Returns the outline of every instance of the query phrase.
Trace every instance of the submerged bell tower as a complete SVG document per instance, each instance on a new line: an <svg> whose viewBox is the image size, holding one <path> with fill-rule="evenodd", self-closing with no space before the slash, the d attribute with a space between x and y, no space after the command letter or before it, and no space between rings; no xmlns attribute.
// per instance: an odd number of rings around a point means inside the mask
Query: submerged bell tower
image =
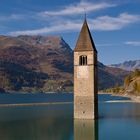
<svg viewBox="0 0 140 140"><path fill-rule="evenodd" d="M79 37L75 48L74 51L74 118L77 119L93 119L97 118L98 114L98 97L97 93L98 91L97 82L98 78L97 67L97 51L88 26L86 18L85 18Z"/></svg>

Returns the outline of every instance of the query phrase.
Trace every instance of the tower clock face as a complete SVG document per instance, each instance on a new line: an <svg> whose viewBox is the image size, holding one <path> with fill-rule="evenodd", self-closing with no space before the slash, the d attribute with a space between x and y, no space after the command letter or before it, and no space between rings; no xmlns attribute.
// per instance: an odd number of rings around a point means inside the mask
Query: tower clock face
<svg viewBox="0 0 140 140"><path fill-rule="evenodd" d="M89 76L88 66L79 66L77 69L77 78L86 78L86 80Z"/></svg>

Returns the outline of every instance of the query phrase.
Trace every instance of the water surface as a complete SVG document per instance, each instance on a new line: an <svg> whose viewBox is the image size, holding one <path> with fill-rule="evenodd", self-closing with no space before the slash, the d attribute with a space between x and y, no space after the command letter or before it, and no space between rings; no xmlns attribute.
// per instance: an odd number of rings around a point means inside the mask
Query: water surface
<svg viewBox="0 0 140 140"><path fill-rule="evenodd" d="M136 103L124 102L116 102L118 103L112 102L107 102L105 101L120 100L130 100L127 98L117 97L113 97L109 95L99 95L99 117L100 117L98 121L84 120L73 120L73 103L65 104L58 104L39 106L32 106L26 107L28 106L20 107L22 106L10 107L0 107L0 140L136 140L140 138L140 104ZM0 104L13 103L19 103L42 102L55 102L53 101L62 102L68 102L66 101L72 102L73 98L72 94L52 95L39 94L33 95L22 95L16 94L13 96L8 94L0 95Z"/></svg>

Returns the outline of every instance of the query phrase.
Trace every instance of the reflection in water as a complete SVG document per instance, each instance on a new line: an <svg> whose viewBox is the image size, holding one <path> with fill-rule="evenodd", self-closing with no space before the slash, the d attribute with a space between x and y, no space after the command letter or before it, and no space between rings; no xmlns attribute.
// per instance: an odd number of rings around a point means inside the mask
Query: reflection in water
<svg viewBox="0 0 140 140"><path fill-rule="evenodd" d="M94 120L81 120L75 119L74 122L74 140L98 140L98 122Z"/></svg>
<svg viewBox="0 0 140 140"><path fill-rule="evenodd" d="M35 120L29 121L11 122L4 124L1 123L0 130L0 139L3 140L66 140L70 137L71 133L71 125L68 120L64 119L54 119L55 118L51 119Z"/></svg>
<svg viewBox="0 0 140 140"><path fill-rule="evenodd" d="M99 115L100 119L96 123L92 120L74 120L73 119L73 104L51 105L44 106L22 107L0 107L0 140L99 140L97 139L104 140L139 140L140 136L140 103L111 103L99 102ZM108 97L108 95L104 95L103 99L107 101L106 96ZM98 123L99 121L99 130L98 127ZM10 99L5 99L6 101ZM73 125L73 120L75 124ZM73 126L74 126L74 132L73 130ZM0 100L3 100L1 97ZM109 133L107 132L109 129Z"/></svg>
<svg viewBox="0 0 140 140"><path fill-rule="evenodd" d="M72 122L73 120L71 116L72 115L68 116L63 113L66 112L65 109L60 110L59 107L61 106L55 106L54 111L54 112L49 111L49 109L53 110L52 109L51 107L43 107L29 108L23 109L25 108L20 108L17 110L16 108L12 108L4 109L3 114L5 114L6 119L4 121L4 118L0 117L0 140L69 140L72 136L73 130L73 126ZM15 113L13 114L11 114L15 116L15 118L8 116L10 117L6 117L7 114L9 114L9 109ZM71 111L67 106L67 111L68 109L71 113ZM59 112L58 114L58 110L59 108Z"/></svg>

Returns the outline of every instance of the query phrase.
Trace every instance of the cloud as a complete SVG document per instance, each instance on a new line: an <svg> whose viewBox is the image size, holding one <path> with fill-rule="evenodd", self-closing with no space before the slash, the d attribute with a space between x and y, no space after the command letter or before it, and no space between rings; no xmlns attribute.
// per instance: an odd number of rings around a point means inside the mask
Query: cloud
<svg viewBox="0 0 140 140"><path fill-rule="evenodd" d="M18 20L24 19L26 17L24 15L16 14L13 14L5 16L0 16L0 21L5 21Z"/></svg>
<svg viewBox="0 0 140 140"><path fill-rule="evenodd" d="M81 27L81 23L79 22L74 22L76 23L69 21L61 23L54 25L53 25L46 27L38 29L32 30L20 31L10 32L10 35L21 35L19 34L25 35L29 35L42 34L56 32L72 31L79 30Z"/></svg>
<svg viewBox="0 0 140 140"><path fill-rule="evenodd" d="M129 25L140 21L140 16L138 15L133 15L125 13L123 13L116 17L106 16L97 17L96 19L88 19L90 28L92 31L93 29L99 31L110 31L119 30L123 28L124 28ZM40 28L41 29L30 30L20 31L10 32L10 35L14 35L27 34L31 35L38 34L42 34L56 32L60 32L71 31L76 32L74 31L79 31L82 25L82 22L79 20L71 20L71 21L64 19L62 20L61 18L61 21L52 21L54 22L50 25L46 27Z"/></svg>
<svg viewBox="0 0 140 140"><path fill-rule="evenodd" d="M127 13L123 13L121 14L117 17L103 16L99 17L92 21L90 22L94 25L94 29L97 30L105 31L118 30L123 28L133 23L140 21L140 16L138 15L132 15Z"/></svg>
<svg viewBox="0 0 140 140"><path fill-rule="evenodd" d="M136 46L140 46L140 41L128 41L124 43L127 45Z"/></svg>
<svg viewBox="0 0 140 140"><path fill-rule="evenodd" d="M85 1L82 1L76 4L72 4L68 6L65 6L64 9L60 9L59 11L52 11L36 12L38 13L34 12L31 11L27 13L18 14L20 13L12 13L8 15L0 15L0 21L5 21L26 20L32 19L35 20L53 20L53 18L57 18L56 19L60 18L60 16L74 15L83 14L85 11L85 9L87 13L98 10L107 8L116 6L115 4L111 4L103 2L99 3L93 3Z"/></svg>
<svg viewBox="0 0 140 140"><path fill-rule="evenodd" d="M41 13L40 15L45 16L62 16L73 15L82 14L86 11L88 13L93 11L97 11L98 10L107 8L116 6L115 4L111 4L103 2L101 3L94 3L83 1L79 2L81 3L71 5L64 7L64 9L56 11L46 11Z"/></svg>

